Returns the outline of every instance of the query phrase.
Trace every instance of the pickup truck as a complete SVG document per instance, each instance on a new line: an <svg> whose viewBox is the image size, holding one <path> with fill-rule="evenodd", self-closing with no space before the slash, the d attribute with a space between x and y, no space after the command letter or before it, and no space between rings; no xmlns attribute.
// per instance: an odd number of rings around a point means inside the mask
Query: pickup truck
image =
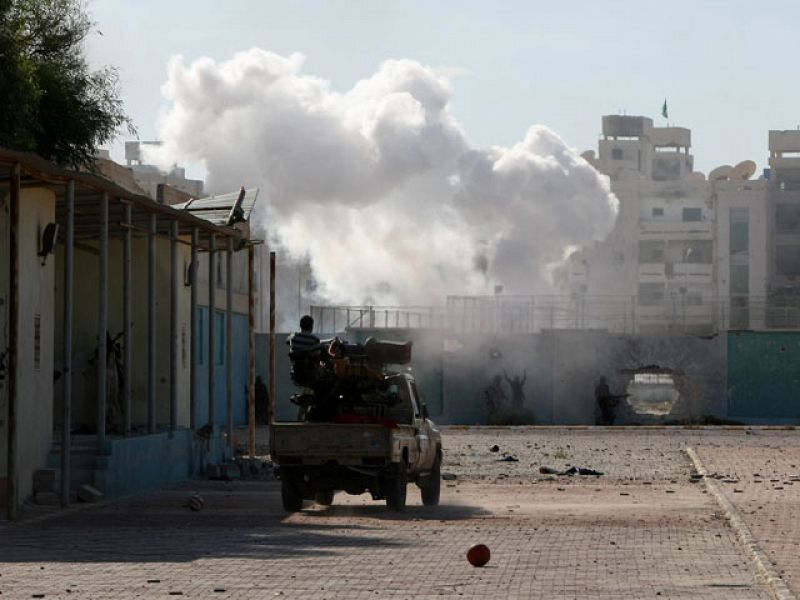
<svg viewBox="0 0 800 600"><path fill-rule="evenodd" d="M423 505L432 506L439 504L442 455L441 434L428 417L427 408L411 373L394 373L386 376L380 402L364 402L364 406L350 405L319 421L309 420L309 414L301 410L301 421L274 423L270 429L270 449L281 483L281 495L284 509L289 512L301 511L304 500L313 500L322 505L331 505L337 490L356 495L369 492L374 500L385 499L388 509L401 512L406 504L408 483L414 483L420 488Z"/></svg>

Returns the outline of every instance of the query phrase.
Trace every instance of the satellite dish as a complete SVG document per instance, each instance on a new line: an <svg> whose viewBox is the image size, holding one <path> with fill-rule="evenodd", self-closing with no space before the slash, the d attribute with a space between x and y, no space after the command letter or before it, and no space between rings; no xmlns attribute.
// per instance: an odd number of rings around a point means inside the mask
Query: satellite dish
<svg viewBox="0 0 800 600"><path fill-rule="evenodd" d="M733 168L729 174L729 178L732 180L746 180L753 176L756 171L756 164L751 160L746 160L739 163Z"/></svg>
<svg viewBox="0 0 800 600"><path fill-rule="evenodd" d="M704 173L700 172L691 172L688 177L690 180L697 181L705 181L706 177Z"/></svg>
<svg viewBox="0 0 800 600"><path fill-rule="evenodd" d="M712 170L708 175L708 181L723 181L728 179L730 174L733 171L733 167L729 165L722 165Z"/></svg>

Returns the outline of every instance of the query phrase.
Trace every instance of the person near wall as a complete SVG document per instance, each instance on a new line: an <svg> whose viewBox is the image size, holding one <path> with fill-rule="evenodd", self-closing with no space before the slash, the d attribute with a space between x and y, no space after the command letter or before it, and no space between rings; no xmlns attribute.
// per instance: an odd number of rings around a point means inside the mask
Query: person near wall
<svg viewBox="0 0 800 600"><path fill-rule="evenodd" d="M255 417L257 425L267 425L267 407L269 400L269 393L266 385L260 375L257 375L255 382Z"/></svg>
<svg viewBox="0 0 800 600"><path fill-rule="evenodd" d="M601 376L595 388L594 393L595 397L600 413L600 417L595 424L599 425L613 425L615 418L616 397L612 396L605 377Z"/></svg>
<svg viewBox="0 0 800 600"><path fill-rule="evenodd" d="M523 372L523 376L515 375L513 379L509 377L507 372L504 370L505 378L510 387L512 394L511 401L512 409L519 411L524 407L525 399L524 386L527 380L527 374L525 369Z"/></svg>

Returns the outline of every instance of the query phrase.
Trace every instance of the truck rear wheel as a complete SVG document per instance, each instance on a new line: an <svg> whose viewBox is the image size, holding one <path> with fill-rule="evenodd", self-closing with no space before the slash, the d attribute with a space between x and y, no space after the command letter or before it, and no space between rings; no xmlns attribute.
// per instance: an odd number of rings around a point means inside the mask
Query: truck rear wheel
<svg viewBox="0 0 800 600"><path fill-rule="evenodd" d="M333 504L334 494L334 490L328 490L324 491L316 492L315 497L315 502L320 505L325 506L329 506Z"/></svg>
<svg viewBox="0 0 800 600"><path fill-rule="evenodd" d="M438 452L429 475L420 486L422 501L424 506L438 506L440 499L441 477L441 457Z"/></svg>
<svg viewBox="0 0 800 600"><path fill-rule="evenodd" d="M391 476L386 479L385 484L385 491L386 503L389 510L399 512L404 510L406 504L407 488L408 483L407 470L404 462L396 465L394 471Z"/></svg>
<svg viewBox="0 0 800 600"><path fill-rule="evenodd" d="M297 512L301 510L303 505L303 498L295 484L290 479L283 479L281 482L281 497L284 510L288 512Z"/></svg>

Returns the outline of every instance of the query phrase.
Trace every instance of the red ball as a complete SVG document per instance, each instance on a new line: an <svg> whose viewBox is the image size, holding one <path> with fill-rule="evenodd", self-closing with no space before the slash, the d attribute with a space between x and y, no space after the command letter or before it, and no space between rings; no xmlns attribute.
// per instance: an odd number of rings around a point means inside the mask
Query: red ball
<svg viewBox="0 0 800 600"><path fill-rule="evenodd" d="M479 567L483 567L490 561L490 550L485 544L477 544L470 548L467 553L467 559L472 566Z"/></svg>

